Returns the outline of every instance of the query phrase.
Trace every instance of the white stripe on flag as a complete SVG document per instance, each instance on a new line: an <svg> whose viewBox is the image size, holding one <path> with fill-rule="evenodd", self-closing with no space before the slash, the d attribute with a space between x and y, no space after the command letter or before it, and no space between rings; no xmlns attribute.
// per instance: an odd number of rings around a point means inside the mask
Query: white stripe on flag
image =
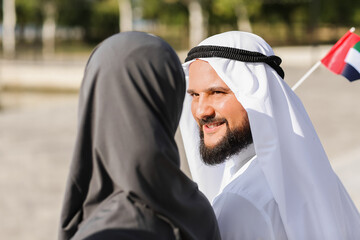
<svg viewBox="0 0 360 240"><path fill-rule="evenodd" d="M351 48L348 53L345 59L345 62L349 64L353 67L360 73L360 52L353 48Z"/></svg>

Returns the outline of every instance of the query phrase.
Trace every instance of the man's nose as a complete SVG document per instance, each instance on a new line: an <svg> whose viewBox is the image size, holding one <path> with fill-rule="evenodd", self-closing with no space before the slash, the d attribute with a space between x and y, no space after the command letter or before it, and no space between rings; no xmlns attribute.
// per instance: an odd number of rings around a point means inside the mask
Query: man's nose
<svg viewBox="0 0 360 240"><path fill-rule="evenodd" d="M214 117L215 113L215 111L213 107L206 97L200 96L196 111L196 117L199 119L204 119L210 117Z"/></svg>

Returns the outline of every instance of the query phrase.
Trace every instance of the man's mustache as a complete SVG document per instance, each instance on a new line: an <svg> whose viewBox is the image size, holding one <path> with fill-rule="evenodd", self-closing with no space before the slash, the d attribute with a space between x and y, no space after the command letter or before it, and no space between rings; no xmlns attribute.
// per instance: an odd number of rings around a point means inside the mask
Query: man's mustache
<svg viewBox="0 0 360 240"><path fill-rule="evenodd" d="M224 118L208 117L201 119L199 121L200 128L201 127L206 124L210 124L216 122L228 123L226 119Z"/></svg>

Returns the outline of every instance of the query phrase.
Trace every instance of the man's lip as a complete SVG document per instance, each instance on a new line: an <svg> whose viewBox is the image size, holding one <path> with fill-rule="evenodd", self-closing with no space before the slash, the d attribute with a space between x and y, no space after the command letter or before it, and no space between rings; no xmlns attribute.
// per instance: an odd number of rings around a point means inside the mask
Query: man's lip
<svg viewBox="0 0 360 240"><path fill-rule="evenodd" d="M213 133L217 131L225 122L223 121L216 121L218 122L214 122L206 124L203 125L203 131L206 133Z"/></svg>

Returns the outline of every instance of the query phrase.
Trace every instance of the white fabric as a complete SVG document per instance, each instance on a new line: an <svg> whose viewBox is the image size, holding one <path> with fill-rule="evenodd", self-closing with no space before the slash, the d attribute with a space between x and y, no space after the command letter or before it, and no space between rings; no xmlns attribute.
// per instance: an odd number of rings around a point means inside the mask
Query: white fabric
<svg viewBox="0 0 360 240"><path fill-rule="evenodd" d="M348 239L360 239L360 215L337 176L333 171L321 144L309 118L300 100L279 75L269 65L262 63L249 63L219 58L204 58L214 69L220 77L234 93L237 99L247 111L254 141L254 145L257 156L256 160L272 195L279 209L280 214L288 239L325 239L329 240ZM225 172L225 164L209 167L202 163L199 154L199 137L197 125L191 114L191 97L187 95L185 99L182 118L180 124L185 149L193 179L198 183L200 189L211 200L219 193ZM203 41L198 45L211 45L224 46L260 52L269 56L274 54L271 47L261 38L253 34L234 31L213 36ZM188 76L188 67L191 62L183 64L186 75ZM234 213L240 215L243 213Z"/></svg>
<svg viewBox="0 0 360 240"><path fill-rule="evenodd" d="M279 209L257 160L255 157L234 174L232 180L214 200L213 206L219 225L221 236L223 240L238 240L236 239L247 240L259 239L268 240L286 240L287 236L280 216Z"/></svg>
<svg viewBox="0 0 360 240"><path fill-rule="evenodd" d="M229 160L225 162L224 172L219 193L221 193L226 186L232 181L244 172L250 164L251 160L255 157L255 152L254 145L250 144L238 154L234 156L232 156Z"/></svg>

